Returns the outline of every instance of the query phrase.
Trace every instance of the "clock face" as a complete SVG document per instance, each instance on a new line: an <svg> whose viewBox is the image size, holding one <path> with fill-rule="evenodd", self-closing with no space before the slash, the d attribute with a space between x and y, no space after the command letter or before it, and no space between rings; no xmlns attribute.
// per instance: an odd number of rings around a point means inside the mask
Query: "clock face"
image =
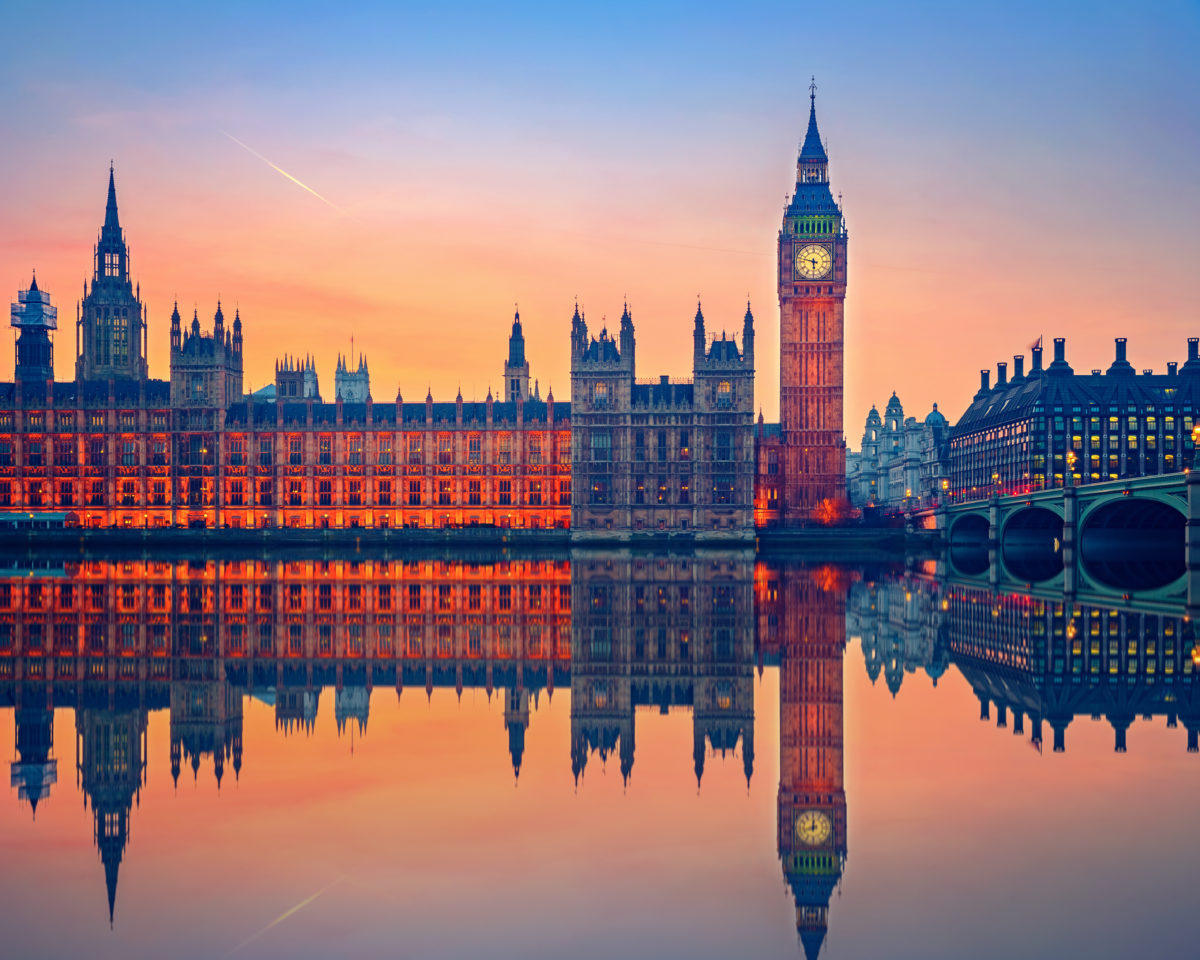
<svg viewBox="0 0 1200 960"><path fill-rule="evenodd" d="M832 255L828 247L818 244L808 244L795 252L795 267L798 274L807 279L820 279L829 274L832 264Z"/></svg>
<svg viewBox="0 0 1200 960"><path fill-rule="evenodd" d="M800 813L797 817L795 823L797 838L803 843L809 846L813 846L823 843L828 840L832 832L832 823L828 815L818 810L809 810Z"/></svg>

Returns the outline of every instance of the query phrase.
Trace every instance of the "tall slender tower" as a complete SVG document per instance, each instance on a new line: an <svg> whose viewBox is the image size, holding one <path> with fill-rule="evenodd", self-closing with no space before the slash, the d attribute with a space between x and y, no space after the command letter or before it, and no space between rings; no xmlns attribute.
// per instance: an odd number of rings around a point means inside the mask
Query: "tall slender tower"
<svg viewBox="0 0 1200 960"><path fill-rule="evenodd" d="M830 191L827 156L816 124L815 83L810 86L810 114L807 131L798 157L795 193L785 211L778 243L778 288L780 307L780 417L784 450L782 508L784 523L808 520L823 500L837 501L845 497L845 448L843 432L843 383L844 303L847 281L847 234L841 210Z"/></svg>
<svg viewBox="0 0 1200 960"><path fill-rule="evenodd" d="M130 279L128 249L119 222L113 170L111 165L105 216L94 254L94 273L90 292L85 281L77 328L77 349L76 380L145 379L148 375L146 356L146 317L140 298Z"/></svg>
<svg viewBox="0 0 1200 960"><path fill-rule="evenodd" d="M781 592L780 626L780 777L778 799L778 847L785 877L795 899L797 929L807 960L816 960L827 932L829 903L841 876L847 852L843 749L843 658L846 634L845 618L847 587L842 573L831 566L813 570L784 564L780 570Z"/></svg>
<svg viewBox="0 0 1200 960"><path fill-rule="evenodd" d="M505 397L508 402L529 399L529 365L525 357L525 342L519 312L515 312L509 343L509 354L504 367Z"/></svg>

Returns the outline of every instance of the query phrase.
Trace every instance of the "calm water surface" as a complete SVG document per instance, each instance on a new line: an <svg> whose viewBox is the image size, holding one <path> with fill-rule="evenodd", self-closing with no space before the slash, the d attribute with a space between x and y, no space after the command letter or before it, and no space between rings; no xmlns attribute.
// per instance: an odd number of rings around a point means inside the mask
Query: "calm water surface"
<svg viewBox="0 0 1200 960"><path fill-rule="evenodd" d="M0 807L0 954L13 957L690 957L1108 957L1193 955L1199 773L1200 692L1193 680L1193 626L1172 603L1003 593L921 572L766 562L742 552L663 556L594 552L558 559L474 563L460 560L53 562L0 574L0 738L12 745L11 791Z"/></svg>

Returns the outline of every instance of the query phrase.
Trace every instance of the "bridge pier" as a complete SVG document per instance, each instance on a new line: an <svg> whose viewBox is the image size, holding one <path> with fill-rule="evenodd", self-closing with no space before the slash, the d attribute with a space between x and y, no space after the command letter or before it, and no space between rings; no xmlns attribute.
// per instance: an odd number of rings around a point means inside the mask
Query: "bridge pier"
<svg viewBox="0 0 1200 960"><path fill-rule="evenodd" d="M988 520L989 524L987 544L988 556L988 577L989 583L994 589L997 585L999 578L999 570L998 557L1000 544L999 529L1000 514L999 497L994 493L988 500Z"/></svg>
<svg viewBox="0 0 1200 960"><path fill-rule="evenodd" d="M1072 486L1063 486L1063 528L1062 551L1064 591L1067 595L1074 595L1077 588L1077 564L1076 560L1078 536L1077 525L1078 508L1076 487Z"/></svg>
<svg viewBox="0 0 1200 960"><path fill-rule="evenodd" d="M1195 617L1200 607L1200 471L1193 469L1186 474L1186 494L1187 516L1185 528L1185 559L1187 582L1187 605L1191 616Z"/></svg>

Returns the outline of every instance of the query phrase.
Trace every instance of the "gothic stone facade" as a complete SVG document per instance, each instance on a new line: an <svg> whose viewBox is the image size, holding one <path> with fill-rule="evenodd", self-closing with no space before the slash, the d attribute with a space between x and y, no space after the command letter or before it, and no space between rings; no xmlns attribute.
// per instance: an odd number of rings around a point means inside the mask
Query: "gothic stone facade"
<svg viewBox="0 0 1200 960"><path fill-rule="evenodd" d="M693 379L674 383L666 376L644 382L636 379L634 326L627 306L615 340L603 329L598 338L589 337L586 321L577 309L572 319L571 346L573 417L572 531L575 539L623 539L640 534L680 534L706 539L747 539L753 537L754 436L753 431L754 341L753 318L748 308L743 321L742 346L724 334L708 342L703 314L698 307L693 330Z"/></svg>

